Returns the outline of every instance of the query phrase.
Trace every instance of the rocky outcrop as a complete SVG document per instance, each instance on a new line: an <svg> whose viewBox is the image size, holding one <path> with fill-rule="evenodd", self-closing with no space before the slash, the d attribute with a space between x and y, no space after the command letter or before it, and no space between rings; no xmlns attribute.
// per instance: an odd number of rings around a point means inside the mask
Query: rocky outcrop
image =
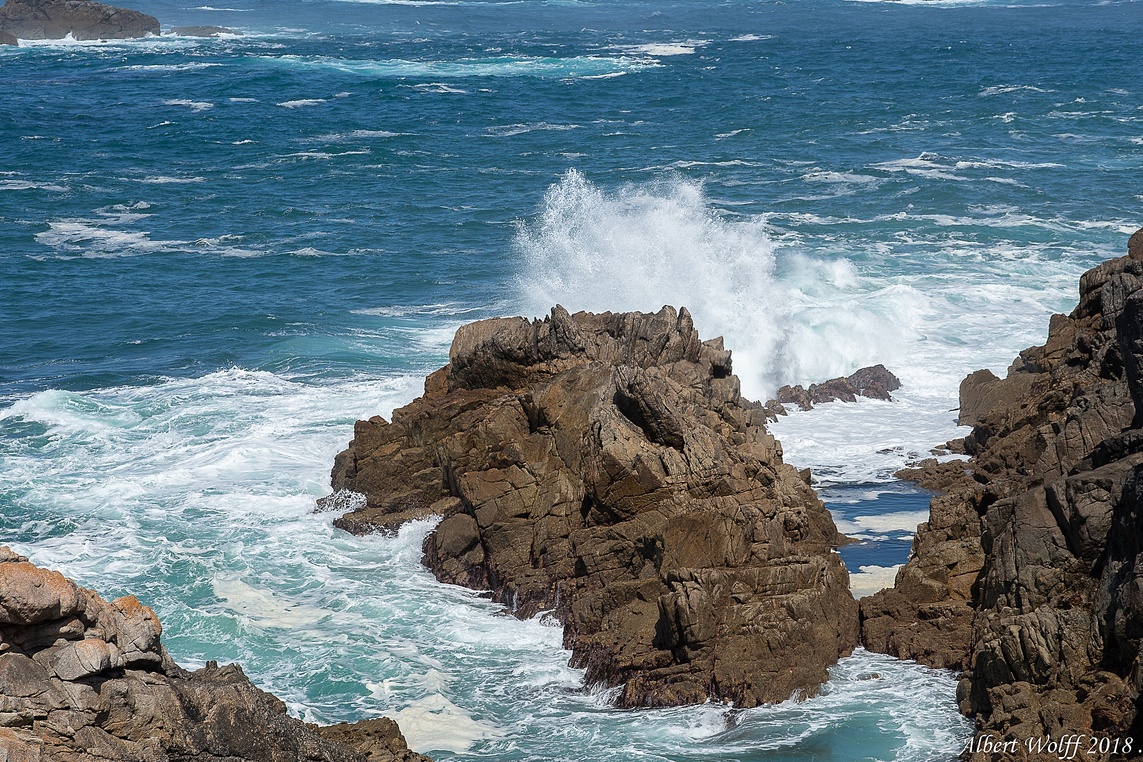
<svg viewBox="0 0 1143 762"><path fill-rule="evenodd" d="M130 595L108 602L55 572L37 567L5 547L0 547L0 758L7 760L87 762L105 761L290 762L297 760L337 762L429 762L427 758L408 752L394 724L383 733L375 720L350 726L316 727L287 716L285 703L255 687L236 664L220 667L212 662L195 673L180 669L160 643L161 625L153 612Z"/></svg>
<svg viewBox="0 0 1143 762"><path fill-rule="evenodd" d="M0 9L0 32L6 32L19 39L61 39L71 34L76 40L120 39L135 38L159 34L160 28L157 18L138 11L110 6L91 0L8 0Z"/></svg>
<svg viewBox="0 0 1143 762"><path fill-rule="evenodd" d="M796 405L804 411L812 409L814 405L836 401L855 402L858 396L883 400L892 400L890 393L901 387L899 379L882 365L878 364L860 369L848 377L839 377L817 384L811 384L808 389L798 385L785 385L778 390L776 398L767 402L766 409L777 415L786 415L785 405Z"/></svg>
<svg viewBox="0 0 1143 762"><path fill-rule="evenodd" d="M558 306L542 322L518 318L487 320L461 327L452 344L449 364L426 378L424 396L393 413L392 423L378 417L356 423L354 441L336 459L332 482L344 504L360 492L366 503L336 521L351 532L388 531L413 518L436 515L444 517L425 543L425 560L440 580L486 590L522 618L550 609L564 624L565 641L590 684L623 685L618 702L625 706L688 704L713 699L751 706L817 690L831 664L856 644L856 611L844 566L831 548L840 540L832 520L803 477L782 461L780 444L765 431L762 406L743 399L721 339L701 341L687 312L666 307L656 314L570 314Z"/></svg>
<svg viewBox="0 0 1143 762"><path fill-rule="evenodd" d="M225 35L234 35L239 33L232 29L224 27L214 26L185 26L181 27L174 27L170 30L171 34L181 36L210 38Z"/></svg>
<svg viewBox="0 0 1143 762"><path fill-rule="evenodd" d="M0 45L18 45L18 39L10 33L5 31L0 31Z"/></svg>
<svg viewBox="0 0 1143 762"><path fill-rule="evenodd" d="M963 711L977 720L980 737L1023 739L1081 733L1114 738L1143 740L1141 638L1143 634L1143 596L1138 569L1143 561L1143 433L1138 410L1143 409L1143 233L1132 235L1128 256L1103 263L1081 277L1079 304L1069 316L1053 316L1046 345L1022 351L1003 380L984 370L970 375L961 385L961 421L974 427L964 444L972 459L967 471L932 502L929 521L918 528L910 561L900 570L895 588L861 600L863 640L868 648L932 664L966 669L957 693ZM1023 758L1030 755L1022 744L1015 753L977 753L972 759ZM1098 753L1084 759L1112 758Z"/></svg>

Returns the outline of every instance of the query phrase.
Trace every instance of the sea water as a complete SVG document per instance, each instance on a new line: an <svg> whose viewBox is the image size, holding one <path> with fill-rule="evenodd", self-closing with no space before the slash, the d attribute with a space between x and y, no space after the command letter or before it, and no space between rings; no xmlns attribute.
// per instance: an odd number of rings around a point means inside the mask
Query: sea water
<svg viewBox="0 0 1143 762"><path fill-rule="evenodd" d="M763 400L783 383L812 383L881 361L903 380L893 400L824 405L773 424L789 462L810 469L840 528L862 542L842 550L859 595L892 582L928 497L891 474L954 436L958 380L980 366L1001 373L1019 349L1043 341L1049 315L1072 308L1081 271L1123 251L1127 235L1143 223L1143 90L1136 50L1143 24L1138 2L872 2L426 1L230 0L218 5L142 0L133 5L171 25L216 24L241 33L210 40L171 36L123 42L37 42L0 50L0 540L110 597L133 592L161 616L167 648L183 665L235 661L300 717L317 722L397 716L413 747L447 760L952 760L971 728L955 711L955 676L861 651L839 663L818 697L745 711L719 705L619 712L606 691L585 691L551 620L518 621L469 591L438 584L419 563L425 521L392 536L349 537L313 508L356 418L388 413L417 395L424 374L443 364L456 326L491 315L543 315L557 302L572 310L689 308L703 337L724 335L746 395Z"/></svg>

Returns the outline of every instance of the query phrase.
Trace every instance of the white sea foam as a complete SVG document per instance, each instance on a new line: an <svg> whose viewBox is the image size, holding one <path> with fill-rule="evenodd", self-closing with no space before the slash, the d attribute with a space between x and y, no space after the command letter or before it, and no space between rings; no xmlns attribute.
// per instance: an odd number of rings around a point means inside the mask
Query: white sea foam
<svg viewBox="0 0 1143 762"><path fill-rule="evenodd" d="M186 242L174 241L152 240L149 232L142 232L118 230L107 227L113 220L67 220L48 223L49 229L34 236L37 242L60 253L73 253L85 257L100 258L137 255L166 250Z"/></svg>
<svg viewBox="0 0 1143 762"><path fill-rule="evenodd" d="M928 509L913 511L901 511L872 515L860 515L845 519L834 518L839 531L848 536L862 538L871 534L882 535L895 531L901 531L914 532L919 524L928 520L929 516Z"/></svg>
<svg viewBox="0 0 1143 762"><path fill-rule="evenodd" d="M615 56L537 57L498 56L478 59L463 59L448 61L422 61L398 59L367 60L334 58L330 57L285 55L272 57L262 55L257 59L276 65L285 65L330 70L363 77L428 79L433 80L475 77L525 76L570 78L635 71L658 65L649 59L624 55ZM438 87L448 87L436 81Z"/></svg>
<svg viewBox="0 0 1143 762"><path fill-rule="evenodd" d="M209 102L201 101L197 101L186 99L168 99L163 101L164 105L168 105L183 106L188 108L195 112L199 112L208 110L214 108L214 104Z"/></svg>
<svg viewBox="0 0 1143 762"><path fill-rule="evenodd" d="M303 107L319 105L327 101L324 99L295 99L277 103L278 106L290 109L302 108Z"/></svg>
<svg viewBox="0 0 1143 762"><path fill-rule="evenodd" d="M235 614L245 624L257 627L274 627L294 630L315 625L328 617L329 612L285 600L282 596L254 587L241 579L219 573L212 581L212 589L227 610Z"/></svg>
<svg viewBox="0 0 1143 762"><path fill-rule="evenodd" d="M486 128L486 132L497 137L510 137L535 131L564 131L578 129L582 125L574 124L556 124L545 122L536 123L501 125Z"/></svg>
<svg viewBox="0 0 1143 762"><path fill-rule="evenodd" d="M855 598L861 598L875 593L885 588L894 587L897 571L901 568L901 564L890 566L864 565L859 567L859 572L850 574L850 588Z"/></svg>
<svg viewBox="0 0 1143 762"><path fill-rule="evenodd" d="M625 46L621 46L617 49L634 54L655 57L665 57L694 54L697 48L707 44L706 41L689 40L684 42L660 43L653 43Z"/></svg>
<svg viewBox="0 0 1143 762"><path fill-rule="evenodd" d="M469 751L473 744L480 740L503 737L506 733L491 723L478 721L470 714L440 694L434 694L418 700L406 707L388 715L398 722L410 748L419 752L428 752L440 750L462 753Z"/></svg>
<svg viewBox="0 0 1143 762"><path fill-rule="evenodd" d="M44 183L22 180L6 179L0 181L0 191L35 190L45 190L55 192L65 192L69 189L67 187L51 183Z"/></svg>
<svg viewBox="0 0 1143 762"><path fill-rule="evenodd" d="M188 177L158 176L148 176L139 181L146 184L178 184L199 183L206 182L206 178L194 176Z"/></svg>

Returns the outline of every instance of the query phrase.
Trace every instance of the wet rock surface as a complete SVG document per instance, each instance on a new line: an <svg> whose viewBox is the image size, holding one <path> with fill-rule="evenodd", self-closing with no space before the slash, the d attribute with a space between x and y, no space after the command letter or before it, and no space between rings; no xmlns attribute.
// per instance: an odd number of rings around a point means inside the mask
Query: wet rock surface
<svg viewBox="0 0 1143 762"><path fill-rule="evenodd" d="M104 761L291 762L302 760L317 762L427 762L428 758L408 752L396 726L379 728L376 720L324 729L287 716L284 702L256 688L237 665L219 666L212 662L193 673L182 669L170 658L160 642L161 626L153 612L130 595L109 602L55 572L37 567L5 547L0 547L0 758L8 760L86 762Z"/></svg>
<svg viewBox="0 0 1143 762"><path fill-rule="evenodd" d="M978 720L978 737L1020 740L1073 734L1134 740L1135 757L1143 740L1141 638L1143 634L1143 597L1138 579L1143 561L1143 430L1138 412L1143 402L1143 230L1131 237L1128 256L1106 262L1082 275L1078 307L1068 316L1052 316L1046 345L1023 350L1002 379L985 370L970 375L961 385L961 422L974 426L964 445L972 459L962 475L944 479L944 493L932 501L929 521L918 528L910 561L900 570L895 588L861 600L863 640L869 649L965 671L957 691L962 711ZM1022 743L1016 751L967 754L973 760L1036 758ZM1111 759L1098 750L1084 759Z"/></svg>
<svg viewBox="0 0 1143 762"><path fill-rule="evenodd" d="M516 318L479 321L457 331L446 367L427 377L424 396L394 412L391 423L377 417L357 423L350 447L336 458L333 488L364 495L367 503L336 521L352 532L389 531L418 516L444 517L425 543L425 561L440 580L490 591L520 618L550 609L564 624L565 642L590 684L622 685L621 706L675 705L722 699L747 707L816 691L830 665L856 645L856 605L849 592L847 571L832 548L840 539L829 514L797 471L782 462L780 445L765 431L763 407L742 398L722 339L701 341L687 312L665 307L656 314L568 313L558 306L543 322Z"/></svg>

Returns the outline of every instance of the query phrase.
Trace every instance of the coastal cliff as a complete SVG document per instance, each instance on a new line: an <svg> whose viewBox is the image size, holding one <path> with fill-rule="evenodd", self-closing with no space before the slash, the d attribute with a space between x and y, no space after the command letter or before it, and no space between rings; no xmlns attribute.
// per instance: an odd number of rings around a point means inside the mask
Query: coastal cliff
<svg viewBox="0 0 1143 762"><path fill-rule="evenodd" d="M971 759L1030 758L1026 740L1086 733L1108 739L1133 739L1134 755L1143 739L1141 639L1143 635L1143 381L1143 229L1130 238L1127 255L1104 263L1081 276L1078 305L1070 315L1053 315L1046 344L1022 351L1002 380L988 371L973 372L961 385L960 423L974 427L963 443L971 461L924 468L920 475L945 491L932 500L929 520L918 528L909 562L899 571L895 587L861 600L862 636L866 648L935 666L966 670L957 691L961 710L977 720L978 738L1019 740L1002 751L977 751ZM1100 749L1085 759L1123 758Z"/></svg>
<svg viewBox="0 0 1143 762"><path fill-rule="evenodd" d="M724 699L746 707L814 693L827 676L827 668L857 643L857 614L844 565L831 548L841 540L829 514L799 472L782 461L780 444L764 429L765 409L743 398L722 339L701 341L687 311L665 307L657 313L570 313L558 306L541 322L515 318L480 321L457 330L448 365L427 377L424 396L395 411L391 423L378 417L357 423L350 447L338 456L332 474L336 500L364 494L365 502L335 522L351 532L391 531L407 520L434 515L444 517L425 543L425 562L441 580L485 591L523 618L548 610L562 621L573 664L587 669L587 683L623 687L617 703L624 706L676 705Z"/></svg>
<svg viewBox="0 0 1143 762"><path fill-rule="evenodd" d="M192 673L174 663L160 642L162 627L154 613L130 595L109 602L58 573L35 566L6 547L0 547L0 759L22 762L122 760L228 762L432 762L426 757L409 751L395 722L382 718L322 728L287 716L284 702L254 686L237 665L219 666L213 662Z"/></svg>

